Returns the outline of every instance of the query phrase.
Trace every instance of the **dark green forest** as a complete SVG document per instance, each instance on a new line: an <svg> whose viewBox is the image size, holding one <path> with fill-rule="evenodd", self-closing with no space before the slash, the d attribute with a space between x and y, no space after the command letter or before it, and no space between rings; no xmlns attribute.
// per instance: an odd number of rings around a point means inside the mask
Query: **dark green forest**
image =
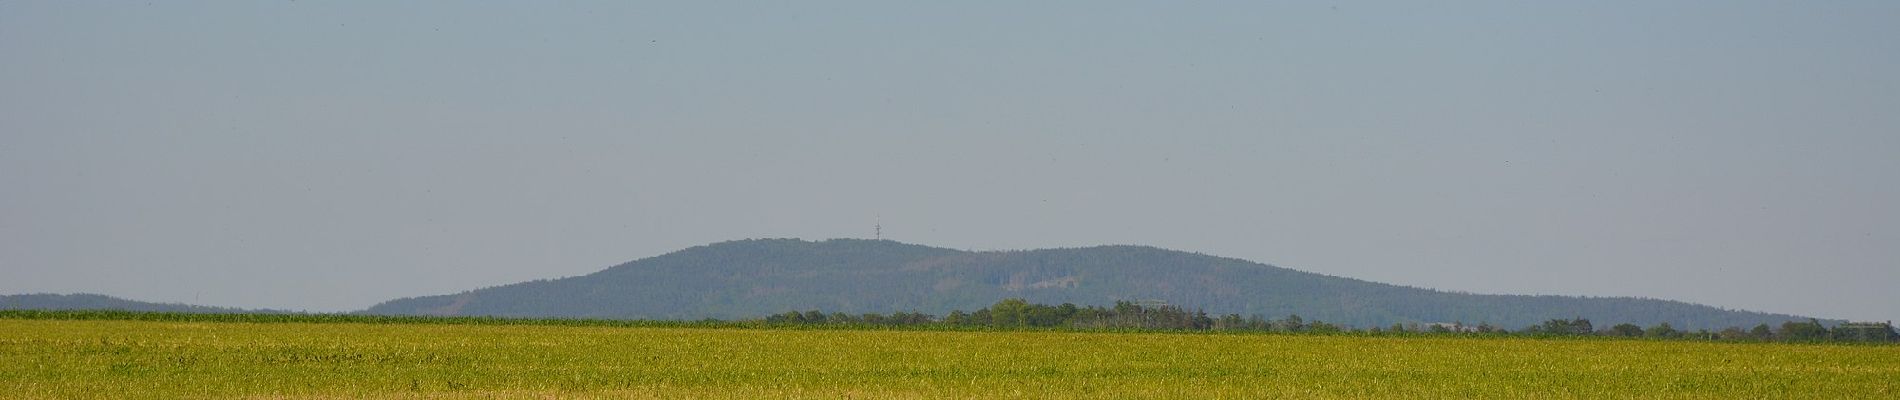
<svg viewBox="0 0 1900 400"><path fill-rule="evenodd" d="M1514 330L1485 324L1395 324L1391 326L1356 329L1293 315L1275 319L1231 314L1214 316L1173 306L1149 306L1121 301L1112 307L1034 304L1018 299L1007 299L972 312L955 310L943 317L914 312L848 314L815 310L786 312L765 317L740 320L652 320L541 318L463 317L392 315L283 313L211 313L105 310L0 310L0 319L41 320L119 320L175 322L413 324L446 325L534 325L647 328L1016 331L1113 332L1146 332L1384 336L1445 336L1563 338L1615 338L1744 342L1900 344L1900 335L1890 323L1849 323L1828 327L1816 320L1784 322L1775 328L1763 323L1750 329L1731 327L1717 331L1681 331L1665 323L1645 328L1626 323L1600 329L1586 319L1554 319Z"/></svg>
<svg viewBox="0 0 1900 400"><path fill-rule="evenodd" d="M1468 325L1461 322L1424 324L1396 323L1388 327L1351 328L1293 314L1273 320L1260 315L1242 316L1237 314L1215 315L1168 305L1146 305L1119 301L1112 307L1036 304L1012 297L972 312L955 310L942 317L913 312L849 314L817 310L784 312L763 319L770 324L863 326L941 326L1013 329L1044 328L1085 330L1188 331L1398 335L1411 334L1451 335L1460 334L1503 336L1510 335L1541 337L1586 337L1591 336L1690 340L1812 342L1900 342L1900 335L1890 323L1843 323L1830 328L1818 320L1788 321L1775 326L1760 324L1748 329L1733 326L1718 330L1685 331L1676 329L1666 322L1647 327L1624 323L1598 329L1589 319L1554 319L1515 329L1483 323Z"/></svg>

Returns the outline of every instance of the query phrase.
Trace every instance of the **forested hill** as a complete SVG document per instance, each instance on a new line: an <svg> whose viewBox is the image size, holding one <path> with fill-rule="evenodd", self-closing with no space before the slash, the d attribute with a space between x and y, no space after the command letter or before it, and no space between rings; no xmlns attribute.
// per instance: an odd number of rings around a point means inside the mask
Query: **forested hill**
<svg viewBox="0 0 1900 400"><path fill-rule="evenodd" d="M18 295L0 295L0 310L13 309L58 310L111 310L157 312L206 313L276 313L282 311L268 310L252 310L191 305L174 303L158 303L137 301L96 294L20 294Z"/></svg>
<svg viewBox="0 0 1900 400"><path fill-rule="evenodd" d="M500 286L447 295L397 299L365 310L373 314L396 314L679 319L744 319L795 310L821 309L848 313L914 311L942 315L954 309L974 310L1011 296L1045 304L1109 305L1119 300L1157 300L1214 314L1260 315L1277 318L1296 313L1304 318L1361 327L1384 326L1399 322L1483 322L1514 329L1556 318L1587 318L1600 324L1629 322L1645 326L1666 322L1684 330L1779 323L1806 317L1732 310L1675 301L1649 299L1467 294L1412 288L1309 273L1242 260L1138 246L1119 246L1021 251L971 252L876 240L839 239L816 242L788 239L764 239L717 243L621 264L589 275Z"/></svg>

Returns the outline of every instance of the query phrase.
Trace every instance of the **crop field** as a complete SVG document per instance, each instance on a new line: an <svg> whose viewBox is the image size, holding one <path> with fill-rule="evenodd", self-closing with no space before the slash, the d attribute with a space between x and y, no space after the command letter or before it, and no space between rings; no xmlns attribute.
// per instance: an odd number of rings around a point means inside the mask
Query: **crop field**
<svg viewBox="0 0 1900 400"><path fill-rule="evenodd" d="M1900 398L1900 346L1616 340L1153 333L996 332L498 325L302 323L0 319L0 397L15 398L1126 398L1420 398L1603 398Z"/></svg>

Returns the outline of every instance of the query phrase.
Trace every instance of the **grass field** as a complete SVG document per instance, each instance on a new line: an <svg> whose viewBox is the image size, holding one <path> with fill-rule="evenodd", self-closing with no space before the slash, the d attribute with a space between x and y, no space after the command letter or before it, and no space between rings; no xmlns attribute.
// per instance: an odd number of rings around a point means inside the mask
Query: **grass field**
<svg viewBox="0 0 1900 400"><path fill-rule="evenodd" d="M0 319L0 398L362 398L610 397L615 398L1248 398L1272 397L1517 398L1900 398L1900 346L1706 343L1671 341L1435 337L1431 338L1140 333L980 332L326 323L263 323Z"/></svg>

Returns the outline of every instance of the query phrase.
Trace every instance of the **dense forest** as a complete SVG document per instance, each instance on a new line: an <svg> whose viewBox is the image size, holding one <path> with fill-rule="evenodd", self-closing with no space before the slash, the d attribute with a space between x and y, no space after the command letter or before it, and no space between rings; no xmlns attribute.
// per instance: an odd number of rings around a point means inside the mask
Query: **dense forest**
<svg viewBox="0 0 1900 400"><path fill-rule="evenodd" d="M1747 329L1733 326L1713 331L1705 329L1693 331L1680 330L1665 322L1646 327L1624 322L1600 329L1588 319L1554 319L1514 329L1483 323L1468 325L1461 322L1424 324L1396 323L1388 327L1351 328L1316 320L1308 320L1296 314L1276 319L1255 315L1244 317L1238 314L1214 315L1170 305L1155 306L1118 301L1113 307L1079 306L1068 303L1057 305L1036 304L1012 297L972 312L954 310L942 317L914 312L849 314L816 310L784 312L763 319L770 324L842 325L945 326L1007 328L1045 328L1091 330L1113 330L1117 329L1195 331L1308 333L1413 334L1461 334L1545 336L1598 336L1731 341L1840 342L1900 342L1900 335L1890 323L1843 323L1830 328L1817 320L1787 321L1775 326L1764 323Z"/></svg>
<svg viewBox="0 0 1900 400"><path fill-rule="evenodd" d="M1034 304L1018 299L1007 299L972 312L957 310L943 316L914 312L848 314L816 310L784 312L766 317L735 320L655 320L477 317L299 313L209 313L109 310L40 310L0 309L0 319L51 320L119 320L179 322L405 324L455 325L531 325L641 328L911 330L1107 332L1245 333L1377 336L1427 336L1625 338L1742 342L1847 343L1900 343L1900 333L1889 323L1844 323L1829 327L1816 320L1784 322L1775 326L1760 324L1751 328L1731 327L1719 330L1679 330L1666 323L1645 327L1624 323L1602 328L1586 319L1554 319L1512 330L1483 323L1477 325L1400 323L1391 326L1357 329L1293 315L1275 319L1233 314L1217 316L1167 305L1158 306L1121 302L1109 307Z"/></svg>
<svg viewBox="0 0 1900 400"><path fill-rule="evenodd" d="M486 288L455 294L398 299L365 310L372 314L648 319L750 318L789 310L822 309L851 314L921 311L941 315L984 307L1004 297L1046 304L1110 305L1119 302L1153 302L1238 315L1301 315L1343 326L1362 328L1480 321L1501 326L1524 326L1555 318L1582 318L1652 326L1666 322L1691 331L1809 320L1800 316L1741 311L1658 299L1466 294L1407 287L1315 274L1237 259L1138 246L1117 246L1019 251L965 251L876 240L839 239L815 242L789 239L763 239L717 243L621 264L587 275Z"/></svg>

